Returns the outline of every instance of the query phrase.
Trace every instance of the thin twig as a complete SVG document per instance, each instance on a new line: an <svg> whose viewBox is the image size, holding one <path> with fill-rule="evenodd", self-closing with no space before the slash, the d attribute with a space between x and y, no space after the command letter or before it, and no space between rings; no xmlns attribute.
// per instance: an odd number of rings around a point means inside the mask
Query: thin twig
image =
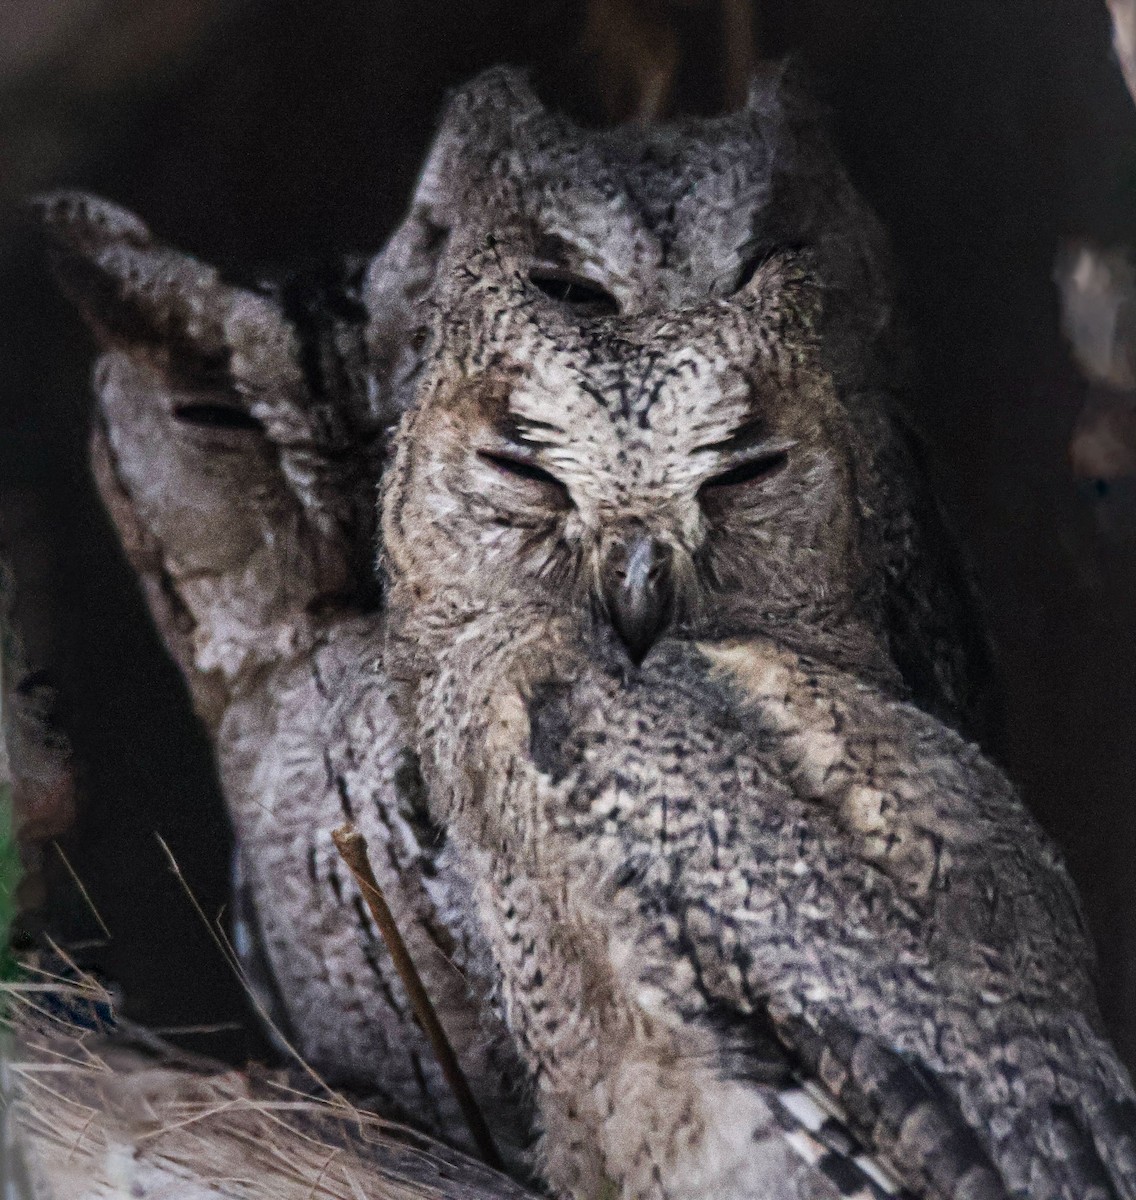
<svg viewBox="0 0 1136 1200"><path fill-rule="evenodd" d="M457 1101L470 1132L486 1163L500 1170L503 1164L487 1124L477 1104L456 1056L419 975L370 864L365 837L349 822L331 833L338 851L354 877L380 930L397 971L409 996L413 1010L428 1038L445 1077Z"/></svg>
<svg viewBox="0 0 1136 1200"><path fill-rule="evenodd" d="M87 906L107 939L111 938L112 934L95 905L88 891L57 841L51 842L61 861L74 882Z"/></svg>
<svg viewBox="0 0 1136 1200"><path fill-rule="evenodd" d="M333 1160L338 1156L340 1152L338 1148L333 1148L320 1168L319 1172L314 1181L310 1190L308 1200L314 1200L318 1188L322 1190L322 1182L327 1171Z"/></svg>
<svg viewBox="0 0 1136 1200"><path fill-rule="evenodd" d="M189 1025L161 1026L148 1027L152 1033L160 1037L197 1035L208 1035L222 1032L239 1031L245 1027L239 1022L228 1021L208 1024Z"/></svg>

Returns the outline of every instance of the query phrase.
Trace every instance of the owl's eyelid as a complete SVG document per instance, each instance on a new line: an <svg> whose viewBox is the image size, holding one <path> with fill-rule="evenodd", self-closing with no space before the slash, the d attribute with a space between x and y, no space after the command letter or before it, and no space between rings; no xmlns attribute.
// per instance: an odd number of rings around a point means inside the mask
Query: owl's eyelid
<svg viewBox="0 0 1136 1200"><path fill-rule="evenodd" d="M529 264L529 271L530 275L535 273L553 279L585 283L598 288L606 286L602 281L594 278L585 271L568 266L564 263L551 260L535 259Z"/></svg>
<svg viewBox="0 0 1136 1200"><path fill-rule="evenodd" d="M753 445L724 456L724 461L733 463L778 454L787 453L796 447L799 443L797 439L777 438Z"/></svg>
<svg viewBox="0 0 1136 1200"><path fill-rule="evenodd" d="M736 446L732 445L732 439L697 447L695 453L700 454L714 454L719 460L723 471L749 460L791 451L799 444L798 439L780 437L745 443Z"/></svg>
<svg viewBox="0 0 1136 1200"><path fill-rule="evenodd" d="M545 295L561 304L580 309L595 309L599 314L614 315L619 312L618 301L605 284L582 273L559 265L546 265L538 262L531 265L528 272L528 281Z"/></svg>
<svg viewBox="0 0 1136 1200"><path fill-rule="evenodd" d="M781 243L772 241L766 238L754 238L737 249L739 265L727 285L727 294L738 294L747 288L764 268L776 263L787 264L807 249L802 243Z"/></svg>
<svg viewBox="0 0 1136 1200"><path fill-rule="evenodd" d="M536 463L531 455L513 450L498 450L483 448L477 451L477 457L497 469L500 473L555 489L567 500L569 495L566 486L550 472Z"/></svg>
<svg viewBox="0 0 1136 1200"><path fill-rule="evenodd" d="M230 431L264 433L264 424L243 407L231 403L203 401L176 405L171 414L177 422L187 425Z"/></svg>
<svg viewBox="0 0 1136 1200"><path fill-rule="evenodd" d="M699 489L700 494L733 488L763 482L780 473L789 463L789 449L796 443L782 442L756 452L752 449L726 460L720 464L721 469L702 483Z"/></svg>

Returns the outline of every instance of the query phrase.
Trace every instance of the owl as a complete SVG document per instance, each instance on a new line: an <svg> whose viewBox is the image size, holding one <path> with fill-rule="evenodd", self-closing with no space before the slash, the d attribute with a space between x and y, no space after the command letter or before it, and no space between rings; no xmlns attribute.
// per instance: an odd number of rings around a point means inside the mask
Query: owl
<svg viewBox="0 0 1136 1200"><path fill-rule="evenodd" d="M209 735L234 832L232 950L258 1010L283 1054L300 1057L322 1080L366 1098L370 1106L468 1150L476 1150L371 915L331 839L332 830L350 819L367 838L378 878L505 1160L513 1163L530 1138L514 1083L519 1070L487 995L486 953L457 914L469 908L454 873L445 870L445 836L428 818L421 782L377 654L384 617L374 569L375 497L399 363L384 370L366 338L400 340L392 330L403 309L373 299L381 284L398 291L371 260L343 259L246 288L229 282L213 268L160 242L133 214L89 195L61 193L41 199L37 210L53 239L55 272L97 336L102 351L92 375L97 400L91 453L97 485L159 630L186 678L197 714Z"/></svg>
<svg viewBox="0 0 1136 1200"><path fill-rule="evenodd" d="M687 372L722 383L721 412L750 406L752 346L735 310L792 248L802 280L789 299L820 285L826 299L814 334L843 398L822 420L857 448L816 466L837 478L858 519L815 532L790 511L767 527L769 572L748 591L755 613L810 577L815 621L862 674L969 734L985 729L987 654L967 581L922 476L916 442L899 417L905 385L884 237L830 149L815 114L777 75L756 90L746 109L724 118L610 133L584 130L545 109L516 72L494 71L458 92L444 115L405 220L382 251L244 286L156 239L139 219L104 201L68 192L44 198L38 210L54 241L57 274L100 340L93 454L100 491L213 744L236 839L237 954L277 1035L329 1080L369 1093L377 1107L462 1143L455 1109L358 893L336 858L329 832L349 816L367 836L384 890L506 1158L519 1164L528 1139L529 1079L504 1021L499 973L446 824L437 820L417 764L412 663L383 657L389 609L377 571L376 490L388 467L390 430L429 397L443 328L466 327L488 357L475 371L503 395L562 343L561 326L603 331L607 320L670 322L672 342L720 327L713 362L657 360L641 338L594 340L583 379L601 395L616 388L629 415L673 368L658 392L672 407ZM640 658L679 593L661 583L693 565L677 558L669 567L627 544L643 586L628 592L621 629ZM873 568L857 576L853 624L824 595L827 577L808 564L851 552L852 539ZM480 463L493 487L511 470L554 504L561 484L504 448ZM454 283L488 256L501 256L487 304L475 309ZM739 456L765 444L769 434L758 423L725 432ZM698 619L724 636L739 617L707 603ZM537 540L547 513L539 506L507 517ZM590 424L585 410L579 436L604 438L634 473L614 431ZM707 565L728 585L741 567L726 552ZM545 585L569 603L555 565Z"/></svg>
<svg viewBox="0 0 1136 1200"><path fill-rule="evenodd" d="M893 273L886 235L847 177L800 82L781 66L769 67L742 110L721 117L603 131L585 130L541 104L518 71L490 71L453 98L424 167L408 218L386 249L388 261L431 261L411 345L424 345L430 327L471 320L468 307L452 308L452 285L438 276L439 266L486 253L510 256L500 271L509 285L492 301L495 325L482 339L493 362L478 365L502 380L530 368L533 348L510 339L532 321L700 310L707 325L723 319L722 373L729 386L745 390L746 330L729 334L731 297L742 294L772 255L796 249L825 297L816 338L824 364L844 397L861 446L853 488L868 537L878 543L878 571L857 599L879 627L913 701L982 742L994 738L997 724L989 652L967 572L927 484L922 448L906 417L909 373L902 329L894 310ZM617 341L598 349L589 386L621 388L621 406L628 412L655 378L638 344ZM422 352L400 370L402 410L421 394Z"/></svg>
<svg viewBox="0 0 1136 1200"><path fill-rule="evenodd" d="M444 828L494 961L502 1013L532 1082L542 1173L556 1195L577 1198L764 1200L899 1194L931 1200L1136 1196L1136 1110L1132 1085L1104 1034L1091 983L1092 951L1077 898L1061 860L1000 771L962 733L969 691L949 578L929 568L930 509L891 401L894 342L877 229L806 126L807 110L780 76L755 89L745 111L710 123L584 133L543 110L514 74L495 73L455 100L446 128L459 131L428 163L417 201L428 216L436 192L461 196L462 222L444 226L416 390L383 478L381 544L388 585L384 661L425 782L431 818Z"/></svg>

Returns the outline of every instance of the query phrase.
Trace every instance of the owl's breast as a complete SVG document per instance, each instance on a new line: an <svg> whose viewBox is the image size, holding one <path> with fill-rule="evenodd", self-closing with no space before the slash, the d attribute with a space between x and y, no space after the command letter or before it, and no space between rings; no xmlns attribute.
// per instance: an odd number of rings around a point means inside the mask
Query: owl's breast
<svg viewBox="0 0 1136 1200"><path fill-rule="evenodd" d="M711 646L674 641L633 671L587 661L526 684L514 714L512 751L497 764L509 815L526 814L533 826L528 842L543 863L573 862L573 869L608 888L635 887L644 904L665 911L680 903L706 903L747 929L744 942L819 961L827 955L874 958L890 973L905 957L934 973L967 963L991 977L991 959L1009 974L1075 983L1084 978L1085 940L1068 879L1055 853L1000 773L940 723L869 685L769 641Z"/></svg>
<svg viewBox="0 0 1136 1200"><path fill-rule="evenodd" d="M942 724L864 679L766 638L713 645L663 642L635 669L566 646L530 643L483 675L485 691L466 700L462 756L477 787L458 808L458 838L478 853L480 907L501 972L510 1022L550 1080L572 1044L587 1045L599 1090L607 1076L594 1048L626 1045L642 1028L686 1048L697 1031L718 1031L711 1058L727 1071L734 1032L720 1033L723 1014L750 1039L769 1020L778 1029L839 1027L887 1047L943 1083L971 1127L982 1132L1008 1096L1024 1127L1052 1101L1052 1078L1068 1078L1074 1090L1113 1088L1085 967L1090 951L1061 862L999 771ZM1018 1067L1026 1060L1045 1064L1026 1078ZM991 1062L990 1046L1007 1048Z"/></svg>

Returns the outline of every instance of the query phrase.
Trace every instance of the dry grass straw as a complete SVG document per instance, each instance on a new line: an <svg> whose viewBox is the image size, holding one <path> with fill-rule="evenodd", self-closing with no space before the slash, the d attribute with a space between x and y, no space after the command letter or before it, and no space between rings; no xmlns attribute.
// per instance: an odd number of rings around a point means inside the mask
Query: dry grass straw
<svg viewBox="0 0 1136 1200"><path fill-rule="evenodd" d="M156 1197L166 1200L319 1200L435 1200L446 1197L522 1200L530 1193L487 1168L421 1136L350 1105L339 1096L333 1102L298 1091L283 1072L253 1077L181 1053L140 1031L100 1032L97 1018L109 1006L109 996L91 979L68 980L42 971L4 988L16 1050L5 1070L5 1103L37 1196L61 1200Z"/></svg>
<svg viewBox="0 0 1136 1200"><path fill-rule="evenodd" d="M0 1012L6 1014L9 1055L0 1065L0 1132L7 1125L7 1149L0 1143L0 1185L11 1186L16 1152L30 1183L30 1194L39 1200L331 1200L532 1200L532 1193L492 1169L415 1132L360 1109L329 1087L290 1045L297 1070L246 1074L176 1049L149 1031L112 1021L112 996L53 946L58 971L28 963L19 981L0 985ZM248 985L224 934L210 925L164 842L173 870L232 970Z"/></svg>

